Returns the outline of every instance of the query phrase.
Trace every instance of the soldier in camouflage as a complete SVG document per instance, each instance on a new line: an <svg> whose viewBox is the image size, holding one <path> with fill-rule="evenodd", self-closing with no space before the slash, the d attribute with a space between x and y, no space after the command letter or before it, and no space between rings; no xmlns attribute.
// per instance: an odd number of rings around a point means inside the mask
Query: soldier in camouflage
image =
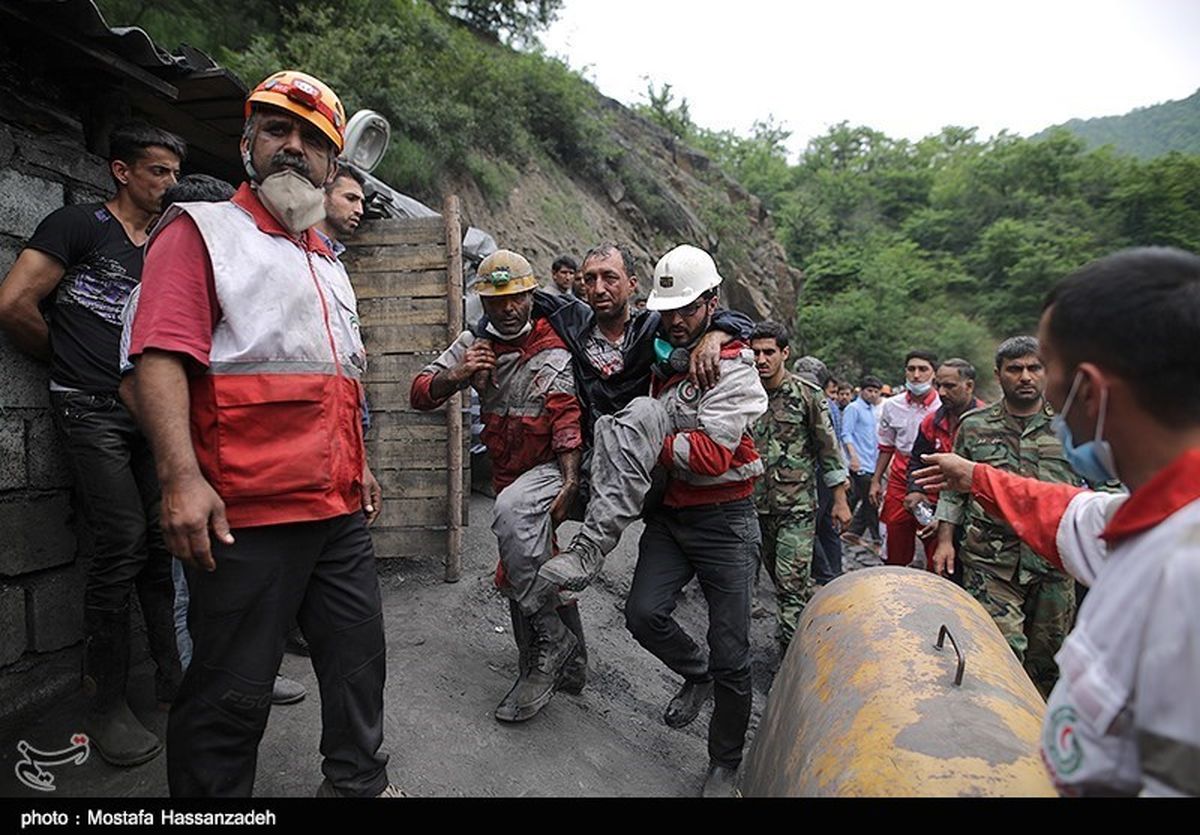
<svg viewBox="0 0 1200 835"><path fill-rule="evenodd" d="M1075 608L1074 581L1023 544L1008 524L988 516L977 500L962 493L943 491L939 498L936 517L940 522L934 564L940 574L954 571L954 526L966 526L959 554L963 569L963 586L990 614L1043 696L1048 695L1059 675L1054 658L1072 625ZM1036 338L1021 335L1002 342L996 356L996 376L1004 396L999 402L964 414L953 446L954 452L970 460L987 463L999 469L1050 482L1081 484L1081 479L1072 471L1050 423L1054 413L1043 397L1045 374Z"/></svg>
<svg viewBox="0 0 1200 835"><path fill-rule="evenodd" d="M789 355L788 334L783 325L764 321L752 332L751 341L756 367L769 399L767 412L753 425L752 434L765 468L765 475L756 483L754 497L762 535L762 558L775 585L779 608L777 636L784 650L790 642L802 612L814 590L811 565L817 503L815 478L821 477L834 493L832 516L843 528L852 520L847 499L848 472L842 460L830 418L828 402L817 386L786 370L785 363Z"/></svg>

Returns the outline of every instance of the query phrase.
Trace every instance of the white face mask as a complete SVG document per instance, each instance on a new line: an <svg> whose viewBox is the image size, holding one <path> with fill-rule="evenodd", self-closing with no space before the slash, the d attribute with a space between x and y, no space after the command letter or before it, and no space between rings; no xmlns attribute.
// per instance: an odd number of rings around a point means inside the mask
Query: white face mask
<svg viewBox="0 0 1200 835"><path fill-rule="evenodd" d="M314 186L307 178L291 169L284 169L264 179L258 188L258 194L264 205L289 233L296 237L325 218L325 190Z"/></svg>
<svg viewBox="0 0 1200 835"><path fill-rule="evenodd" d="M486 327L487 332L504 341L510 342L518 340L530 333L532 329L532 322L528 321L516 334L506 334L502 333L489 321Z"/></svg>

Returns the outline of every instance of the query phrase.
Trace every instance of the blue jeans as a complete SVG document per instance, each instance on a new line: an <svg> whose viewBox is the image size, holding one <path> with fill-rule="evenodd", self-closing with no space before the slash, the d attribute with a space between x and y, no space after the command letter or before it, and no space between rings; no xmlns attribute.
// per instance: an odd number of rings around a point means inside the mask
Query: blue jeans
<svg viewBox="0 0 1200 835"><path fill-rule="evenodd" d="M183 563L176 558L172 563L172 577L175 585L174 612L175 632L181 666L185 672L191 661L193 645L187 624L187 617L189 602L189 591Z"/></svg>

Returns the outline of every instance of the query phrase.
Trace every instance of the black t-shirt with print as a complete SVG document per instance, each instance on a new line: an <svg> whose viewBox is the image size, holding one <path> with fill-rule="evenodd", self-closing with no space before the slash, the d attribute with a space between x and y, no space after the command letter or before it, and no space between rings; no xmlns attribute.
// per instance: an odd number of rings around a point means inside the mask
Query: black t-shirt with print
<svg viewBox="0 0 1200 835"><path fill-rule="evenodd" d="M66 269L50 309L50 339L52 350L51 379L59 385L91 393L115 392L120 382L118 362L122 326L121 311L131 291L140 281L143 263L143 248L132 243L119 220L102 204L81 204L58 209L42 221L27 245L62 262Z"/></svg>

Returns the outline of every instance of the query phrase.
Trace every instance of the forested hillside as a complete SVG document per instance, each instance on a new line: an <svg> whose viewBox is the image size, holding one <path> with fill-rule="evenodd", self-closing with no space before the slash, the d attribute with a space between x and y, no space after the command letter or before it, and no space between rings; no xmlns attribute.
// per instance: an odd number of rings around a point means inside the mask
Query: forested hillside
<svg viewBox="0 0 1200 835"><path fill-rule="evenodd" d="M576 251L605 236L629 240L640 255L643 275L666 247L686 241L712 249L729 281L727 299L754 315L781 318L797 328L798 351L819 354L841 375L878 373L895 380L908 347L931 347L943 356L964 355L986 369L998 339L1034 329L1042 298L1055 281L1092 258L1127 245L1162 244L1200 250L1200 156L1174 152L1145 161L1107 148L1093 150L1065 129L1032 141L1007 134L981 140L971 128L951 127L917 142L891 138L866 126L839 124L809 143L798 163L786 157L787 130L770 122L759 124L748 138L695 126L684 101L651 84L637 114L606 98L559 61L541 54L534 38L559 5L558 0L359 0L306 4L283 0L99 0L109 23L140 25L168 49L182 42L204 49L251 84L279 66L303 68L328 79L343 95L349 111L368 106L385 114L394 126L393 147L376 175L435 206L450 189L464 196L472 222L490 230L502 244L527 251L543 269L558 251Z"/></svg>
<svg viewBox="0 0 1200 835"><path fill-rule="evenodd" d="M1200 156L1173 153L1146 162L1105 148L1089 152L1082 140L1061 129L1037 141L1006 134L982 141L972 129L952 127L917 142L891 138L867 127L839 124L809 143L798 164L789 164L784 146L789 134L777 125L760 122L749 139L705 130L690 122L685 101L675 102L670 89L649 89L643 111L707 152L767 205L791 262L805 270L805 284L796 320L803 347L852 377L868 369L893 378L907 347L933 347L942 357L960 354L989 369L995 343L1007 335L1033 332L1044 296L1053 283L1092 258L1129 245L1170 245L1200 251Z"/></svg>
<svg viewBox="0 0 1200 835"><path fill-rule="evenodd" d="M1193 154L1200 153L1200 90L1187 98L1136 109L1123 115L1102 117L1084 120L1073 119L1055 127L1064 128L1084 140L1089 149L1111 144L1119 151L1144 159L1149 159L1174 151Z"/></svg>

